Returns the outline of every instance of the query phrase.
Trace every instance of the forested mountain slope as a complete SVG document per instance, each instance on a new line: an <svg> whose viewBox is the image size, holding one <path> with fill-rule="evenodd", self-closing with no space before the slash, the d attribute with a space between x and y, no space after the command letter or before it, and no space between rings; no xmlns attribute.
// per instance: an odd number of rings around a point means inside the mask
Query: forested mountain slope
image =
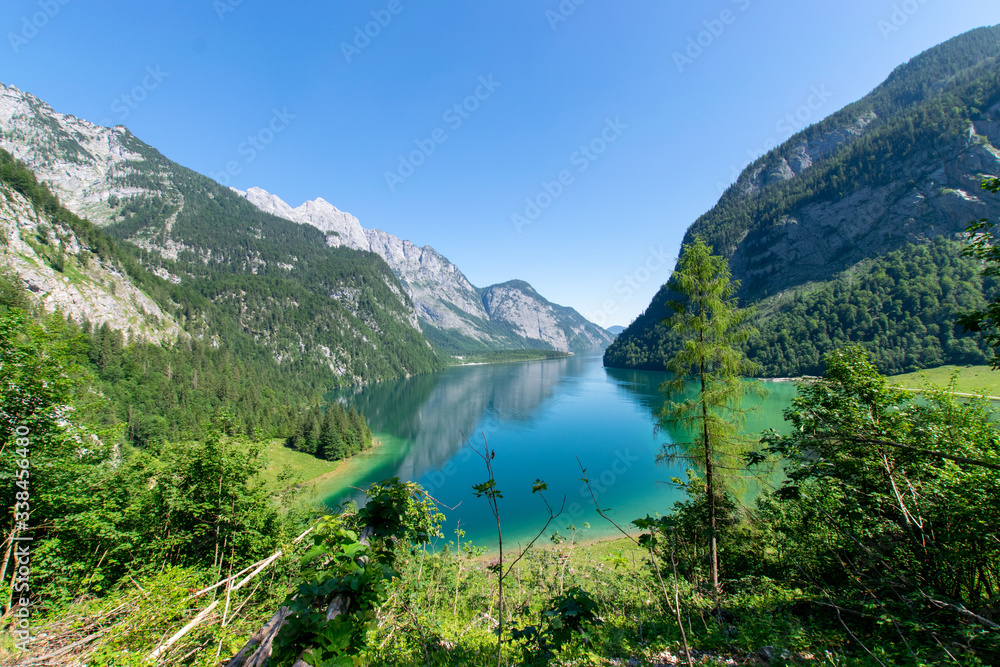
<svg viewBox="0 0 1000 667"><path fill-rule="evenodd" d="M87 321L97 326L107 324L129 337L152 341L172 342L182 336L182 331L174 319L143 291L141 282L133 278L128 269L130 257L122 253L92 225L59 206L58 200L6 151L0 149L0 266L10 279L23 284L22 289L49 312L57 311L79 322Z"/></svg>
<svg viewBox="0 0 1000 667"><path fill-rule="evenodd" d="M730 262L734 278L741 281L741 303L759 305L761 335L747 349L770 377L818 372L821 355L839 342L858 341L873 353L882 372L898 372L944 363L985 363L990 353L977 337L968 337L952 326L955 311L978 307L996 286L982 283L973 260L961 257L960 238L971 221L1000 215L1000 198L979 192L983 177L1000 173L1000 27L976 29L923 53L897 69L871 94L802 132L748 166L715 207L691 225L684 242L699 234ZM605 364L612 367L660 368L672 342L660 323L668 314L669 293L662 288L645 312L607 349Z"/></svg>
<svg viewBox="0 0 1000 667"><path fill-rule="evenodd" d="M592 350L605 347L614 338L573 309L550 303L524 281L514 281L479 289L471 283L459 268L429 245L421 247L381 230L363 228L357 218L338 209L321 198L293 208L278 197L260 188L252 188L239 194L262 210L299 223L311 225L325 232L327 244L374 252L385 259L414 302L422 330L437 347L450 354L464 354L495 350L550 348L566 352ZM503 308L490 308L492 300L487 296L502 291L508 295Z"/></svg>
<svg viewBox="0 0 1000 667"><path fill-rule="evenodd" d="M174 287L161 289L157 302L190 334L216 346L224 340L234 354L246 356L262 348L289 370L324 376L327 386L373 381L431 371L441 364L420 330L412 302L385 262L375 254L327 246L322 232L264 213L228 188L170 161L122 127L104 128L56 112L36 98L11 87L0 87L0 144L28 165L73 213L90 219L132 251L134 259Z"/></svg>
<svg viewBox="0 0 1000 667"><path fill-rule="evenodd" d="M229 336L199 336L183 331L176 321L193 310L209 313L208 320L225 320L225 311L186 287L151 274L139 263L134 246L110 238L105 232L61 206L58 198L21 163L0 148L0 314L12 308L28 311L58 339L79 383L101 399L80 402L92 423L123 428L129 442L141 446L204 437L212 425L224 424L231 429L254 436L286 436L293 431L301 408L318 403L331 386L341 380L326 367L279 362L267 347L255 343L247 333L236 329Z"/></svg>

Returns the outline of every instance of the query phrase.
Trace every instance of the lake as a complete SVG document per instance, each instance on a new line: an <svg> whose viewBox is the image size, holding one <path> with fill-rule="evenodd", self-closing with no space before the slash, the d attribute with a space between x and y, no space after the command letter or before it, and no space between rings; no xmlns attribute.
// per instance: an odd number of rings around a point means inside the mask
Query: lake
<svg viewBox="0 0 1000 667"><path fill-rule="evenodd" d="M565 502L564 513L551 527L568 536L568 525L591 525L577 537L595 539L617 535L617 530L597 515L576 458L583 463L602 508L625 529L634 518L667 511L685 495L670 482L671 477L685 477L685 465L659 466L654 459L664 443L682 441L682 434L666 429L654 434L655 414L664 401L657 388L667 378L665 373L604 369L599 353L556 360L508 364L453 367L443 372L334 392L329 398L354 404L365 415L380 446L347 462L315 492L332 507L347 499L363 497L357 489L393 476L420 482L446 508L445 541L453 540L458 525L475 544L495 549L497 528L485 498L475 498L471 487L488 479L484 462L467 443L484 450L484 437L496 454L492 462L497 485L504 497L499 501L505 549L518 542L524 545L537 534L548 515L541 497L530 492L537 478L549 484L545 497L557 508ZM782 413L796 392L794 383L763 383L768 393L745 424L748 434L783 426Z"/></svg>

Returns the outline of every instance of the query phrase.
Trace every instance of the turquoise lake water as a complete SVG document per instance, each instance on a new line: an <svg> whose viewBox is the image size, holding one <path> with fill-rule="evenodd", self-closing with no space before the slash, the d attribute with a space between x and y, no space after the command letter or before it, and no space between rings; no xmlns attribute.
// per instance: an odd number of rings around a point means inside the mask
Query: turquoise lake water
<svg viewBox="0 0 1000 667"><path fill-rule="evenodd" d="M576 458L582 461L600 504L624 528L634 519L657 512L665 514L684 493L668 482L671 477L685 477L685 465L661 466L654 461L663 444L683 437L668 429L654 433L655 414L664 400L657 387L666 379L665 373L604 369L599 355L580 355L567 359L511 364L455 367L439 373L335 392L331 397L352 403L365 414L381 446L350 461L323 492L328 506L363 496L357 489L393 476L420 482L446 508L445 541L454 540L458 524L475 544L495 549L497 528L485 498L476 499L470 487L487 479L485 464L466 443L465 437L482 452L485 439L496 453L493 465L497 486L503 494L500 504L505 550L515 543L524 544L536 535L548 516L542 499L530 492L537 478L548 483L547 499L558 508L566 499L563 515L551 526L566 536L569 523L581 529L586 521L592 526L579 537L590 539L614 536L618 531L597 515ZM763 383L768 394L746 422L747 433L783 427L782 413L796 393L793 383Z"/></svg>

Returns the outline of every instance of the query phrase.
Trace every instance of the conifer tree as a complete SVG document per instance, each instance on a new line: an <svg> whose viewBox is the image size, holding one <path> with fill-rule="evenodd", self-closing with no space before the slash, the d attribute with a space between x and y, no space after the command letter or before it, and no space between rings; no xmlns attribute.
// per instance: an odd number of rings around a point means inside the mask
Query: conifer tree
<svg viewBox="0 0 1000 667"><path fill-rule="evenodd" d="M674 377L659 388L668 398L658 414L661 428L675 423L691 435L691 442L665 444L658 459L662 461L684 458L697 461L705 474L710 566L712 585L716 595L721 593L717 537L717 511L726 492L725 487L729 473L740 465L741 455L747 449L740 440L739 431L747 411L741 406L743 397L758 392L757 385L745 382L743 378L756 372L757 366L746 358L741 346L757 331L748 324L753 311L738 307L735 293L739 284L732 281L728 264L724 257L712 255L712 249L697 235L692 244L685 244L677 267L667 286L679 297L668 304L675 314L663 322L679 332L685 345L669 359L667 367ZM687 398L690 380L696 385L693 397Z"/></svg>
<svg viewBox="0 0 1000 667"><path fill-rule="evenodd" d="M353 404L347 413L347 417L349 434L351 455L358 453L363 449L364 442L363 438L364 424L359 422L360 416Z"/></svg>
<svg viewBox="0 0 1000 667"><path fill-rule="evenodd" d="M335 417L336 409L340 407L338 403L328 406L325 412L322 424L319 446L316 455L327 460L334 461L344 458L344 449L342 440L338 430Z"/></svg>

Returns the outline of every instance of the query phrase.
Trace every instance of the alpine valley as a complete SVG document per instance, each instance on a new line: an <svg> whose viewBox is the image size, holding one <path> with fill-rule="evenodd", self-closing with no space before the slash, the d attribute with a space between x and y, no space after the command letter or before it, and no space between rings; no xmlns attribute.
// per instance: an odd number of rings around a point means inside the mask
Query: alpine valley
<svg viewBox="0 0 1000 667"><path fill-rule="evenodd" d="M603 329L516 279L479 288L440 251L370 227L322 198L293 204L247 181L237 190L175 163L122 126L104 127L58 112L32 94L0 83L0 454L0 563L0 666L148 667L772 665L1000 665L1000 95L1000 26L974 29L913 57L868 94L755 160L688 230L671 279L630 327ZM489 3L401 3L253 3L131 3L103 13L66 0L31 0L32 10L7 38L20 61L4 60L11 79L86 109L154 41L179 83L154 97L135 118L206 162L262 97L308 108L281 158L253 165L276 193L335 181L367 211L395 209L486 270L522 261L537 283L554 276L585 304L645 235L670 234L668 207L697 205L706 165L732 148L734 108L755 126L799 73L852 84L860 97L904 59L945 38L981 22L971 4L897 0L892 24L875 25L868 3L714 3L631 3ZM422 174L421 191L389 202L365 181L393 147L482 66L509 84L488 104L487 80L452 108L469 127ZM553 212L531 240L465 227L551 172L541 183ZM587 126L619 105L635 133L617 144ZM554 169L582 131L580 174L606 152L563 200L577 174ZM702 74L676 78L665 50L674 38L689 55ZM121 101L151 94L145 81ZM435 147L451 135L432 129Z"/></svg>
<svg viewBox="0 0 1000 667"><path fill-rule="evenodd" d="M823 354L854 341L870 352L882 372L892 374L949 364L985 364L992 352L979 336L970 336L954 322L956 313L978 309L998 291L995 278L981 278L981 263L963 255L965 231L971 222L1000 214L1000 200L979 190L984 177L1000 174L1000 80L997 75L1000 52L1000 27L976 29L929 50L896 69L887 80L867 96L796 135L748 166L711 211L701 216L687 232L685 244L698 235L729 260L734 278L741 281L740 302L756 305L759 334L748 342L745 349L767 377L821 374ZM606 367L661 369L677 342L663 325L672 296L664 286L646 309L605 352Z"/></svg>
<svg viewBox="0 0 1000 667"><path fill-rule="evenodd" d="M0 84L0 147L22 164L59 200L47 211L39 210L15 187L5 185L0 222L6 244L0 260L45 308L97 327L106 324L126 335L154 342L193 338L244 356L265 353L287 370L315 373L316 387L367 383L440 369L449 355L531 349L570 352L603 348L614 337L573 310L550 303L521 280L476 289L450 261L429 246L419 247L382 231L362 229L357 219L318 198L295 209L261 189L238 192L174 163L121 126L106 128L58 112L28 93ZM127 261L98 255L95 244L115 248ZM80 236L85 219L90 240ZM76 218L78 230L63 221Z"/></svg>

